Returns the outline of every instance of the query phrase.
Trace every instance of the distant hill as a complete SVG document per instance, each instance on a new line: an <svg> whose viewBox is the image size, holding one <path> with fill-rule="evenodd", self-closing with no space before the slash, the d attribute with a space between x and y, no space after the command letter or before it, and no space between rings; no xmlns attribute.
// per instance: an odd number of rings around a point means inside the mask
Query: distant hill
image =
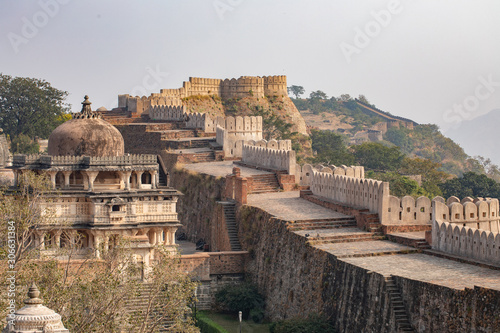
<svg viewBox="0 0 500 333"><path fill-rule="evenodd" d="M500 141L500 133L499 129L500 119L500 109L495 109L486 114L470 120L466 120L460 123L459 127L453 129L449 129L445 134L451 138L465 149L465 151L474 156L479 155L486 158L490 158L493 163L500 165L500 150L497 145Z"/></svg>
<svg viewBox="0 0 500 333"><path fill-rule="evenodd" d="M470 158L461 146L441 133L436 125L430 124L418 124L410 119L400 117L379 109L373 105L356 99L341 100L333 97L329 99L292 99L304 118L308 127L323 130L330 130L347 136L353 145L362 142L356 139L360 137L364 140L377 141L387 145L395 145L401 148L401 151L410 156L423 157L442 164L441 170L458 176L467 171L473 171L482 172L481 167L473 169ZM482 155L473 145L467 149L472 155ZM379 135L369 135L374 132L379 132ZM476 134L483 131L476 130ZM497 141L492 139L491 144ZM496 124L500 123L491 121Z"/></svg>

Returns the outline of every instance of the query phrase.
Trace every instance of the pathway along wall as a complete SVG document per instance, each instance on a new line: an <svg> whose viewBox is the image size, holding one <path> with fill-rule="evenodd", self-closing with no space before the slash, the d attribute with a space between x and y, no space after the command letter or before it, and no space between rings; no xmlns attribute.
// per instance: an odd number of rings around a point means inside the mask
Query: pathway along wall
<svg viewBox="0 0 500 333"><path fill-rule="evenodd" d="M395 319L390 307L383 276L345 262L326 252L307 245L304 238L287 230L284 222L255 207L244 206L238 213L240 220L239 231L244 249L250 252L252 259L247 263L246 271L266 298L266 314L273 320L306 315L313 312L326 313L339 332L379 332L396 333ZM396 283L400 288L404 300L410 309L408 313L413 327L420 332L499 332L500 322L497 314L500 310L500 292L481 288L458 290L395 276Z"/></svg>

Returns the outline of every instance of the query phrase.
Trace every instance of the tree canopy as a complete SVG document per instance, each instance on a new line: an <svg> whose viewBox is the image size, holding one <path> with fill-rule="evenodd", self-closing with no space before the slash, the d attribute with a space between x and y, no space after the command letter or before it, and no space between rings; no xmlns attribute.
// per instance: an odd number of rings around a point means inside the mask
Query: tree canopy
<svg viewBox="0 0 500 333"><path fill-rule="evenodd" d="M460 198L468 197L487 197L500 198L500 184L483 174L477 174L473 172L465 172L462 177L448 180L440 186L445 197L456 196Z"/></svg>
<svg viewBox="0 0 500 333"><path fill-rule="evenodd" d="M69 109L69 105L65 104L65 99L68 93L53 87L47 82L40 79L20 77L13 77L6 75L0 73L0 126L11 138L16 137L22 134L32 139L37 136L46 139L54 129L65 120L64 115Z"/></svg>
<svg viewBox="0 0 500 333"><path fill-rule="evenodd" d="M369 169L390 171L397 170L400 166L405 156L397 146L387 147L379 143L367 142L360 145L353 146L351 147L354 153L357 165L362 165Z"/></svg>
<svg viewBox="0 0 500 333"><path fill-rule="evenodd" d="M323 163L337 165L350 165L354 163L354 156L349 152L342 136L332 132L327 131L311 130L312 147L315 152L316 150L316 156L313 163Z"/></svg>
<svg viewBox="0 0 500 333"><path fill-rule="evenodd" d="M304 87L300 86L293 85L287 88L288 92L293 94L294 96L295 94L295 98L299 98L300 96L301 95L305 93L305 91Z"/></svg>

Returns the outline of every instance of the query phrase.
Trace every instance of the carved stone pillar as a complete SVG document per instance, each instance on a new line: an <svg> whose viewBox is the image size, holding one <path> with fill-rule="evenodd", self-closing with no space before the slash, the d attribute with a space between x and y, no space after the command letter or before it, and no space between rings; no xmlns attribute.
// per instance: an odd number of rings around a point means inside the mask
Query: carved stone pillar
<svg viewBox="0 0 500 333"><path fill-rule="evenodd" d="M88 189L89 191L93 191L94 189L94 182L99 172L97 171L84 171L88 178Z"/></svg>
<svg viewBox="0 0 500 333"><path fill-rule="evenodd" d="M51 188L54 189L56 188L56 177L57 171L48 171L47 173L49 174L51 182Z"/></svg>
<svg viewBox="0 0 500 333"><path fill-rule="evenodd" d="M119 171L119 173L124 183L124 189L126 190L130 190L130 181L131 171Z"/></svg>
<svg viewBox="0 0 500 333"><path fill-rule="evenodd" d="M151 175L151 183L152 189L158 188L157 187L157 170L151 170L149 171Z"/></svg>
<svg viewBox="0 0 500 333"><path fill-rule="evenodd" d="M140 189L142 184L142 174L145 172L141 171L135 171L137 178L137 188Z"/></svg>
<svg viewBox="0 0 500 333"><path fill-rule="evenodd" d="M61 233L63 233L59 230L58 230L54 232L54 243L56 244L54 244L56 248L60 248L61 246Z"/></svg>
<svg viewBox="0 0 500 333"><path fill-rule="evenodd" d="M70 186L70 176L72 172L73 171L63 171L64 179L64 188L69 188Z"/></svg>

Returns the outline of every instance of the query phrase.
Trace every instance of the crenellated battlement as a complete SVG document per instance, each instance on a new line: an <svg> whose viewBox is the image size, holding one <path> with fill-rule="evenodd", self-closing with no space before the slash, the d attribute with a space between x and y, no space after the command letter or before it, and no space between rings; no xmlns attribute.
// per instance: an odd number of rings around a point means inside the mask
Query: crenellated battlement
<svg viewBox="0 0 500 333"><path fill-rule="evenodd" d="M213 95L228 99L231 98L240 98L252 96L259 98L266 96L287 96L287 79L283 74L278 76L242 76L238 78L226 79L214 79L208 78L190 77L188 81L184 81L181 88L173 89L161 89L159 93L153 93L149 96L132 96L125 94L118 96L118 107L126 109L129 111L141 114L148 113L151 107L167 105L176 106L182 105L182 99L192 96L208 96Z"/></svg>
<svg viewBox="0 0 500 333"><path fill-rule="evenodd" d="M294 174L296 167L296 158L295 151L291 150L281 150L243 144L242 155L242 162L248 165L267 168L267 169L282 170L286 170L288 174Z"/></svg>

